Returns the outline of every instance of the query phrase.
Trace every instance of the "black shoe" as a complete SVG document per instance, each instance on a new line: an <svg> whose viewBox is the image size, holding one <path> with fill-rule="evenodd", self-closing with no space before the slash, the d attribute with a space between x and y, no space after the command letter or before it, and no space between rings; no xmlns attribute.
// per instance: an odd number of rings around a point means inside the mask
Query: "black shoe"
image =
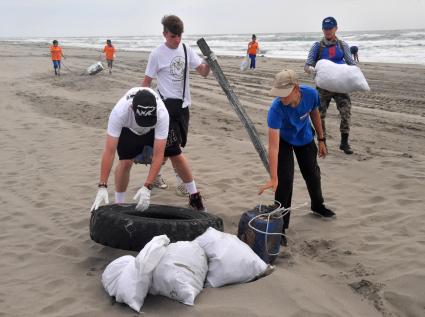
<svg viewBox="0 0 425 317"><path fill-rule="evenodd" d="M189 195L189 206L193 209L199 211L205 211L206 213L206 210L204 206L202 201L202 197L198 191L197 193Z"/></svg>
<svg viewBox="0 0 425 317"><path fill-rule="evenodd" d="M331 210L325 207L326 206L322 204L322 205L316 208L314 208L312 207L311 209L313 213L324 218L332 218L336 216L334 212Z"/></svg>
<svg viewBox="0 0 425 317"><path fill-rule="evenodd" d="M353 154L353 152L348 142L349 133L341 133L341 137L340 150L341 150L346 154Z"/></svg>
<svg viewBox="0 0 425 317"><path fill-rule="evenodd" d="M341 143L339 148L346 154L353 154L353 152L349 144L348 143L342 144L344 143Z"/></svg>

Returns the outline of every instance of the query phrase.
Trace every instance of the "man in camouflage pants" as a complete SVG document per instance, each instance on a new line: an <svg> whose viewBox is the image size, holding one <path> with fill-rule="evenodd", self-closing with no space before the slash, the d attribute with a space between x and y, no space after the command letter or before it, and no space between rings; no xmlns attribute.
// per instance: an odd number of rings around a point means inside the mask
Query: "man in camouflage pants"
<svg viewBox="0 0 425 317"><path fill-rule="evenodd" d="M314 74L315 72L314 67L319 59L327 59L338 64L356 65L351 56L350 48L346 42L340 40L336 37L337 23L333 17L328 17L323 20L322 24L322 28L324 35L323 39L319 42L315 42L311 48L304 68L307 73ZM340 149L346 154L352 154L353 152L348 142L350 128L351 108L351 103L350 96L345 93L337 93L318 88L320 99L320 106L319 108L324 134L326 138L326 130L325 121L327 110L332 99L334 99L341 118L340 126L341 138Z"/></svg>
<svg viewBox="0 0 425 317"><path fill-rule="evenodd" d="M328 108L332 98L335 100L338 111L339 111L341 120L340 123L341 140L340 149L342 150L347 154L352 154L353 152L350 147L348 143L348 137L350 129L351 113L351 103L350 96L345 93L336 93L325 90L326 89L317 88L320 96L320 105L319 110L321 118L322 124L322 128L326 138L326 133L325 120Z"/></svg>

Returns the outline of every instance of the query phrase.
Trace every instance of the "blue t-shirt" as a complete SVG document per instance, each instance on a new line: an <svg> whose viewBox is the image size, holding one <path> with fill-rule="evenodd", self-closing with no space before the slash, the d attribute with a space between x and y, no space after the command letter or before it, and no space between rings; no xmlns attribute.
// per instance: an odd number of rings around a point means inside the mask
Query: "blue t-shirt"
<svg viewBox="0 0 425 317"><path fill-rule="evenodd" d="M280 137L285 141L295 146L302 146L312 142L314 136L309 116L312 110L319 107L320 103L318 92L312 87L302 85L300 86L301 92L301 97L300 104L295 108L293 108L289 105L284 105L281 101L280 97L275 98L272 103L268 113L268 127L274 129L280 129Z"/></svg>

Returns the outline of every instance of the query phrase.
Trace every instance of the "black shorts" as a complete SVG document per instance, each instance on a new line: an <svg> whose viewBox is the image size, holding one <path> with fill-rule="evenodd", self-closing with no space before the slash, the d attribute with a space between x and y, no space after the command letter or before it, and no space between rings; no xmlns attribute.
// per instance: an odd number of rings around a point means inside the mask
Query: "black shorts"
<svg viewBox="0 0 425 317"><path fill-rule="evenodd" d="M189 125L189 121L190 115L188 107L182 109L182 101L179 99L165 99L164 102L168 111L170 118L169 130L164 156L167 157L176 156L182 153L181 148L185 146L187 142L187 137Z"/></svg>
<svg viewBox="0 0 425 317"><path fill-rule="evenodd" d="M148 145L153 147L154 141L154 128L148 133L144 135L138 135L134 133L129 129L124 127L121 132L118 142L117 150L119 158L119 160L128 160L133 159L139 154L143 151L144 146Z"/></svg>

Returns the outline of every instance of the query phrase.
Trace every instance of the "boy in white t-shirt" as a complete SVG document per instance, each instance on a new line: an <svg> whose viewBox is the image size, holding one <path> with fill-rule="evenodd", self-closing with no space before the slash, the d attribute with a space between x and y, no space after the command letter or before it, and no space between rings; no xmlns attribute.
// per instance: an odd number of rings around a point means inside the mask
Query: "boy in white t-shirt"
<svg viewBox="0 0 425 317"><path fill-rule="evenodd" d="M163 16L162 22L163 26L163 35L166 41L151 52L146 69L142 86L147 87L151 86L153 77L157 79L157 90L164 102L170 117L170 122L169 133L165 153L165 157L169 157L176 172L183 182L184 188L189 193L189 205L196 210L205 210L203 205L202 198L196 187L189 165L181 150L186 145L189 123L189 106L191 102L189 79L189 69L194 69L201 75L205 77L209 74L210 68L191 48L181 43L181 39L183 31L183 22L175 15Z"/></svg>
<svg viewBox="0 0 425 317"><path fill-rule="evenodd" d="M101 161L100 180L98 186L98 192L91 210L96 210L102 202L109 203L107 188L107 183L113 163L116 151L118 152L119 162L115 171L115 203L124 203L125 195L129 181L130 170L133 164L133 160L138 154L142 152L145 146L149 146L153 147L152 161L149 172L143 187L140 188L133 199L138 200L136 209L142 211L146 210L149 206L150 202L150 193L153 186L153 182L159 171L164 158L164 152L168 134L169 124L169 115L162 100L152 89L144 87L136 87L131 89L120 99L111 112L108 123L106 142Z"/></svg>

